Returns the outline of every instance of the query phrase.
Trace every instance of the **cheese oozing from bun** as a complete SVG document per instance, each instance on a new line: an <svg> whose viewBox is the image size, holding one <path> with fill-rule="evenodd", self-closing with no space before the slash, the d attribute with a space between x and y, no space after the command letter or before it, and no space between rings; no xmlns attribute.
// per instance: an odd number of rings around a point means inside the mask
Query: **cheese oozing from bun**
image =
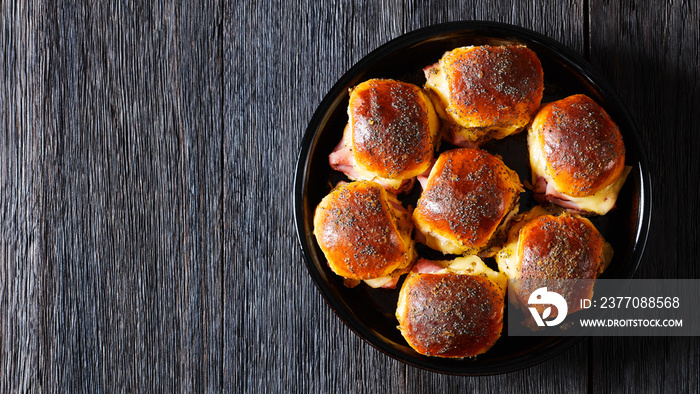
<svg viewBox="0 0 700 394"><path fill-rule="evenodd" d="M315 211L314 222L314 234L331 270L340 276L347 279L347 284L352 284L362 281L373 287L386 287L395 286L399 276L407 272L417 256L411 234L413 228L409 213L394 196L377 183L369 181L359 181L338 186L322 200Z"/></svg>
<svg viewBox="0 0 700 394"><path fill-rule="evenodd" d="M480 149L461 148L444 152L439 156L429 175L426 186L419 199L413 214L414 223L425 238L427 246L446 254L480 254L484 256L492 256L499 246L494 243L500 234L504 232L509 221L518 211L519 194L523 191L517 173L511 170L498 158Z"/></svg>
<svg viewBox="0 0 700 394"><path fill-rule="evenodd" d="M461 47L445 53L438 63L424 69L427 82L425 86L430 93L438 114L441 119L444 138L454 145L465 147L474 147L492 139L500 139L520 131L528 124L539 108L544 90L544 83L542 66L537 56L533 51L522 45L490 46L478 46Z"/></svg>
<svg viewBox="0 0 700 394"><path fill-rule="evenodd" d="M419 353L424 355L450 358L473 357L490 349L500 336L503 325L504 298L507 281L504 275L488 268L478 256L466 256L450 261L430 261L421 259L407 277L400 291L396 314L399 325L399 329L409 345Z"/></svg>
<svg viewBox="0 0 700 394"><path fill-rule="evenodd" d="M415 177L428 169L433 161L435 148L439 143L439 121L431 101L422 89L412 84L389 79L371 79L360 84L351 90L348 109L349 120L345 128L342 140L329 157L329 162L332 168L345 173L352 180L374 180L396 194L412 187Z"/></svg>
<svg viewBox="0 0 700 394"><path fill-rule="evenodd" d="M587 96L579 94L544 105L535 117L528 131L528 145L535 196L540 202L545 200L580 213L591 213L603 215L613 208L631 167L625 167L625 148L619 129L604 109Z"/></svg>
<svg viewBox="0 0 700 394"><path fill-rule="evenodd" d="M508 243L495 256L499 270L508 277L511 291L523 306L527 306L529 296L535 289L546 285L555 286L562 286L558 292L562 294L572 291L571 282L557 282L558 279L595 279L605 270L612 258L612 249L597 229L587 218L574 214L564 213L558 216L551 215L539 205L517 217L508 234ZM591 298L593 288L592 281L582 282L586 287L576 289L580 296ZM571 312L580 309L573 302L569 308Z"/></svg>

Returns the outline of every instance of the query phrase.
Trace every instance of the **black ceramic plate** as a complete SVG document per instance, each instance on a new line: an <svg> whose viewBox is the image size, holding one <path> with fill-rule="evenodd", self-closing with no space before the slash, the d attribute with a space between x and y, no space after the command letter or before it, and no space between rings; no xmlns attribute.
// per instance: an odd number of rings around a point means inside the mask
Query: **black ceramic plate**
<svg viewBox="0 0 700 394"><path fill-rule="evenodd" d="M580 338L566 337L507 337L505 324L503 336L488 352L472 359L445 359L422 356L409 347L398 330L394 315L399 290L372 289L363 284L351 289L344 286L341 279L330 271L324 256L313 235L313 214L318 203L342 177L330 169L327 157L341 138L347 119L348 89L367 79L378 77L399 79L422 86L425 82L422 69L438 60L445 52L460 46L472 45L522 43L536 52L543 66L545 82L545 103L576 93L587 94L605 108L621 129L627 152L626 163L632 170L618 198L617 208L603 217L594 218L593 222L613 246L615 255L603 277L629 278L635 273L643 251L650 219L650 182L644 153L632 121L612 88L578 55L563 45L535 32L505 24L486 22L458 22L433 26L406 34L391 41L372 52L355 65L337 82L318 107L305 132L298 160L295 183L295 217L299 239L310 275L333 310L357 334L376 348L401 361L426 369L445 373L465 375L481 375L508 372L540 363L574 344ZM485 146L485 150L502 155L507 165L518 172L522 180L531 180L524 132ZM534 202L525 192L521 198L521 213L530 208Z"/></svg>

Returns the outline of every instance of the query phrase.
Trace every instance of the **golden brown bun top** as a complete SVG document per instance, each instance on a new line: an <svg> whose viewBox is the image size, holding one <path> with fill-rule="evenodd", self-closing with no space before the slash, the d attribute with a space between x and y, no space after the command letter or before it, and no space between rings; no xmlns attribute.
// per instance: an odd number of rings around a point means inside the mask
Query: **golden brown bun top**
<svg viewBox="0 0 700 394"><path fill-rule="evenodd" d="M402 333L411 346L418 352L424 355L446 357L470 357L482 353L490 348L501 335L502 326L504 299L500 288L484 276L449 273L422 274L410 273L401 292L406 291L406 310L400 323Z"/></svg>
<svg viewBox="0 0 700 394"><path fill-rule="evenodd" d="M525 46L512 45L508 46L479 46L458 48L445 54L439 63L446 73L449 92L450 110L459 118L481 117L487 119L499 119L503 125L508 125L522 118L531 119L539 108L543 93L543 71L537 55Z"/></svg>
<svg viewBox="0 0 700 394"><path fill-rule="evenodd" d="M502 220L512 209L518 198L521 188L517 174L511 170L499 159L483 150L464 148L442 152L430 173L426 188L419 199L414 215L414 220L429 225L432 232L457 240L466 246L485 247Z"/></svg>
<svg viewBox="0 0 700 394"><path fill-rule="evenodd" d="M536 133L536 141L540 146L547 163L547 169L558 191L573 197L582 197L592 195L613 183L623 171L625 159L625 148L619 129L602 107L585 95L578 94L544 105L534 119L532 125L532 131Z"/></svg>
<svg viewBox="0 0 700 394"><path fill-rule="evenodd" d="M517 277L524 278L551 279L595 279L606 263L604 253L605 241L593 224L587 219L576 215L564 214L560 216L543 215L525 224L520 231L519 238L519 255L521 259Z"/></svg>
<svg viewBox="0 0 700 394"><path fill-rule="evenodd" d="M314 233L320 246L324 253L332 270L339 275L347 278L361 280L382 277L392 272L404 262L408 247L402 238L397 221L389 202L389 194L379 185L373 182L361 181L337 187L321 201L316 211L314 219Z"/></svg>
<svg viewBox="0 0 700 394"><path fill-rule="evenodd" d="M352 128L352 137L355 160L369 170L384 178L399 178L403 174L411 172L410 176L414 176L427 169L434 154L434 148L437 137L438 124L434 109L429 99L420 88L412 84L386 79L372 79L358 85L351 91L348 111Z"/></svg>

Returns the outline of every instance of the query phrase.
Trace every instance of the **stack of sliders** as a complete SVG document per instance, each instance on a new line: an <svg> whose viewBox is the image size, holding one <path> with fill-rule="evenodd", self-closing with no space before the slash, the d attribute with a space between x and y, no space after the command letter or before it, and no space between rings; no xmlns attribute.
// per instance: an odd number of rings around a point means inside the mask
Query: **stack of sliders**
<svg viewBox="0 0 700 394"><path fill-rule="evenodd" d="M427 82L424 88L392 79L370 79L350 90L348 121L341 140L328 158L331 168L346 175L351 182L341 182L319 203L314 216L314 234L331 270L342 277L346 286L355 287L362 281L374 288L396 288L402 275L408 273L400 290L396 314L398 328L410 346L422 355L454 358L473 357L487 351L501 337L505 295L508 279L539 278L597 278L610 262L613 250L586 216L603 215L612 209L629 169L624 167L625 151L620 132L603 108L582 94L541 105L545 83L542 67L535 53L523 45L461 47L448 52L434 64L424 69ZM526 192L517 173L506 166L501 158L479 148L487 142L502 139L526 129L532 175L532 192L541 205L519 215L521 193ZM445 258L434 262L422 257L416 243L424 244L429 255L440 252ZM408 193L418 180L423 188L417 200ZM510 289L525 302L528 288Z"/></svg>

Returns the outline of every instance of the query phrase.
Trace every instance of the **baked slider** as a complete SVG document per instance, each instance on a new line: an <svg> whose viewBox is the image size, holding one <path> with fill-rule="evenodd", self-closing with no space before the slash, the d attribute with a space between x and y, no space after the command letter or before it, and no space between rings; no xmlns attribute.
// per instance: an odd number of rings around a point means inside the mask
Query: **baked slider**
<svg viewBox="0 0 700 394"><path fill-rule="evenodd" d="M314 235L333 272L346 279L345 284L352 287L362 281L373 287L394 288L400 275L406 273L417 257L411 234L413 228L409 213L394 196L377 183L369 181L360 181L338 185L328 196L324 197L316 209L314 219Z"/></svg>
<svg viewBox="0 0 700 394"><path fill-rule="evenodd" d="M465 147L477 146L491 139L500 139L523 130L538 110L543 96L544 83L542 66L537 56L533 51L522 45L490 46L486 45L461 47L448 52L435 64L424 68L426 80L425 88L429 91L437 112L442 121L443 139L455 145Z"/></svg>
<svg viewBox="0 0 700 394"><path fill-rule="evenodd" d="M587 96L582 94L578 94L544 105L535 117L528 131L528 144L535 197L541 202L545 200L578 213L606 214L615 204L619 192L632 167L625 167L625 147L619 129L604 109Z"/></svg>
<svg viewBox="0 0 700 394"><path fill-rule="evenodd" d="M343 138L329 157L329 163L333 169L344 173L352 180L374 180L389 190L397 193L411 188L416 176L426 171L432 163L436 146L440 141L439 134L439 121L430 99L422 89L412 84L388 79L372 79L362 83L351 89L348 110L349 120L345 128Z"/></svg>
<svg viewBox="0 0 700 394"><path fill-rule="evenodd" d="M578 302L574 302L574 298L590 298L593 290L593 281L581 281L573 288L572 282L556 281L558 279L596 279L610 263L613 252L611 247L595 227L587 218L574 214L564 213L554 217L539 205L517 217L508 234L508 243L495 257L500 271L508 277L511 292L523 306L527 306L529 296L534 290L547 284L554 288L569 301L569 313L580 309Z"/></svg>
<svg viewBox="0 0 700 394"><path fill-rule="evenodd" d="M396 314L399 325L399 329L409 345L419 353L424 355L450 358L473 357L487 351L500 337L503 325L504 298L507 281L504 275L489 269L478 256L468 256L449 261L430 261L421 259L407 277L400 291Z"/></svg>
<svg viewBox="0 0 700 394"><path fill-rule="evenodd" d="M439 156L432 169L413 213L413 219L416 227L424 237L426 245L445 254L479 254L483 256L492 256L497 250L498 235L505 234L505 228L510 220L518 211L519 193L523 191L518 175L507 167L500 159L480 149L460 148L444 152Z"/></svg>

